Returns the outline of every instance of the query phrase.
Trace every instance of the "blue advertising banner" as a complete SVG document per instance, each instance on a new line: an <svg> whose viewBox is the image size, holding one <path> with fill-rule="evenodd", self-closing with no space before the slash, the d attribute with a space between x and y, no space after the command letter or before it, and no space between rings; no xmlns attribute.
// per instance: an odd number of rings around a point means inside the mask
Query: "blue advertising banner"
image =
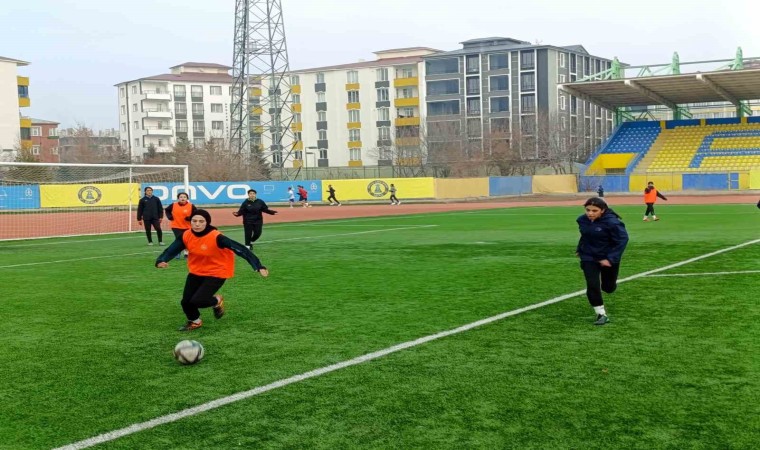
<svg viewBox="0 0 760 450"><path fill-rule="evenodd" d="M266 202L288 202L288 187L293 187L296 201L298 201L297 186L302 185L309 193L309 201L322 201L322 188L320 180L295 180L293 181L207 182L191 182L189 192L190 200L194 205L238 204L247 198L247 190L252 189L257 190L257 197ZM139 192L143 193L145 187L153 187L155 196L157 196L166 207L175 199L178 193L185 192L184 184L180 183L155 183L155 184L142 184Z"/></svg>
<svg viewBox="0 0 760 450"><path fill-rule="evenodd" d="M35 185L27 186L4 186L0 187L0 210L31 209L40 209L40 193L39 186Z"/></svg>

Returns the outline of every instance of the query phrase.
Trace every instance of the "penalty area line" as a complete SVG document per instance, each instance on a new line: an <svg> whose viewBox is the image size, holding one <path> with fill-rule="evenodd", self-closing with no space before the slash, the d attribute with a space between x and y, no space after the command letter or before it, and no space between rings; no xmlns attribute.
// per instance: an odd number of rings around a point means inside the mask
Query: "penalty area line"
<svg viewBox="0 0 760 450"><path fill-rule="evenodd" d="M306 380L370 361L433 341L461 333L514 316L585 294L585 289L563 295L541 302L506 312L434 334L405 342L351 359L313 370L221 398L173 413L135 424L57 448L53 450L78 450L87 448L150 429L196 415L267 392ZM640 273L621 279L618 283L626 282L645 277L724 253L755 244L760 243L760 238L691 258L683 261Z"/></svg>

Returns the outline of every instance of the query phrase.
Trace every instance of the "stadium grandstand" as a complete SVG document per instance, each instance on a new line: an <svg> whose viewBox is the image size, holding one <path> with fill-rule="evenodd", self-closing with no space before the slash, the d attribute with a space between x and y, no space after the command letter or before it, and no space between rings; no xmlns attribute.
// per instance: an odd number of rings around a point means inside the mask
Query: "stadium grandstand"
<svg viewBox="0 0 760 450"><path fill-rule="evenodd" d="M609 191L639 191L648 179L655 179L660 187L669 190L696 189L760 189L760 117L754 116L750 101L760 99L760 70L757 59L744 60L739 49L736 57L730 64L709 72L682 73L676 54L671 64L659 70L670 72L662 75L643 65L636 77L624 78L625 71L633 68L615 61L610 69L559 87L569 94L615 111L616 126L607 141L598 148L588 161L585 176L593 177ZM736 111L732 117L694 119L690 109L696 105L722 105ZM659 120L651 111L665 107L672 113L672 120ZM701 61L689 64L715 63L719 61Z"/></svg>

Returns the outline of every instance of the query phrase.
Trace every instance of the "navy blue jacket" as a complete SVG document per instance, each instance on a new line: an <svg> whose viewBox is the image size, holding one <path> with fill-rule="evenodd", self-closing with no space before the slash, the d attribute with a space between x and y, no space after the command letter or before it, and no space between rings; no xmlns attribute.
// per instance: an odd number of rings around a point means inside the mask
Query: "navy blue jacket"
<svg viewBox="0 0 760 450"><path fill-rule="evenodd" d="M581 215L577 220L581 236L576 250L580 257L581 261L599 261L606 259L613 263L619 263L621 259L629 239L624 223L612 213L607 210L600 218L593 222L585 215Z"/></svg>

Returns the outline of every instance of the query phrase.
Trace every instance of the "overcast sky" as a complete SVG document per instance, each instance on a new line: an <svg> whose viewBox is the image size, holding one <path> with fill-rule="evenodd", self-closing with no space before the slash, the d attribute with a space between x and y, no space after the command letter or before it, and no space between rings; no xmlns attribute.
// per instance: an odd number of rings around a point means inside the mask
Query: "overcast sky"
<svg viewBox="0 0 760 450"><path fill-rule="evenodd" d="M760 57L760 0L571 0L415 0L282 0L291 69L298 69L374 59L373 51L401 47L422 46L445 50L460 49L459 41L482 37L501 36L552 45L582 44L593 55L618 58L629 64L669 63L673 51L678 51L682 61L733 58L738 45L743 48L745 57ZM33 106L23 113L36 118L58 121L67 127L80 123L98 129L119 127L115 83L168 72L170 66L189 61L231 64L235 0L26 0L4 1L0 9L0 56L30 61L32 65L18 69L20 74L31 77L30 94Z"/></svg>

